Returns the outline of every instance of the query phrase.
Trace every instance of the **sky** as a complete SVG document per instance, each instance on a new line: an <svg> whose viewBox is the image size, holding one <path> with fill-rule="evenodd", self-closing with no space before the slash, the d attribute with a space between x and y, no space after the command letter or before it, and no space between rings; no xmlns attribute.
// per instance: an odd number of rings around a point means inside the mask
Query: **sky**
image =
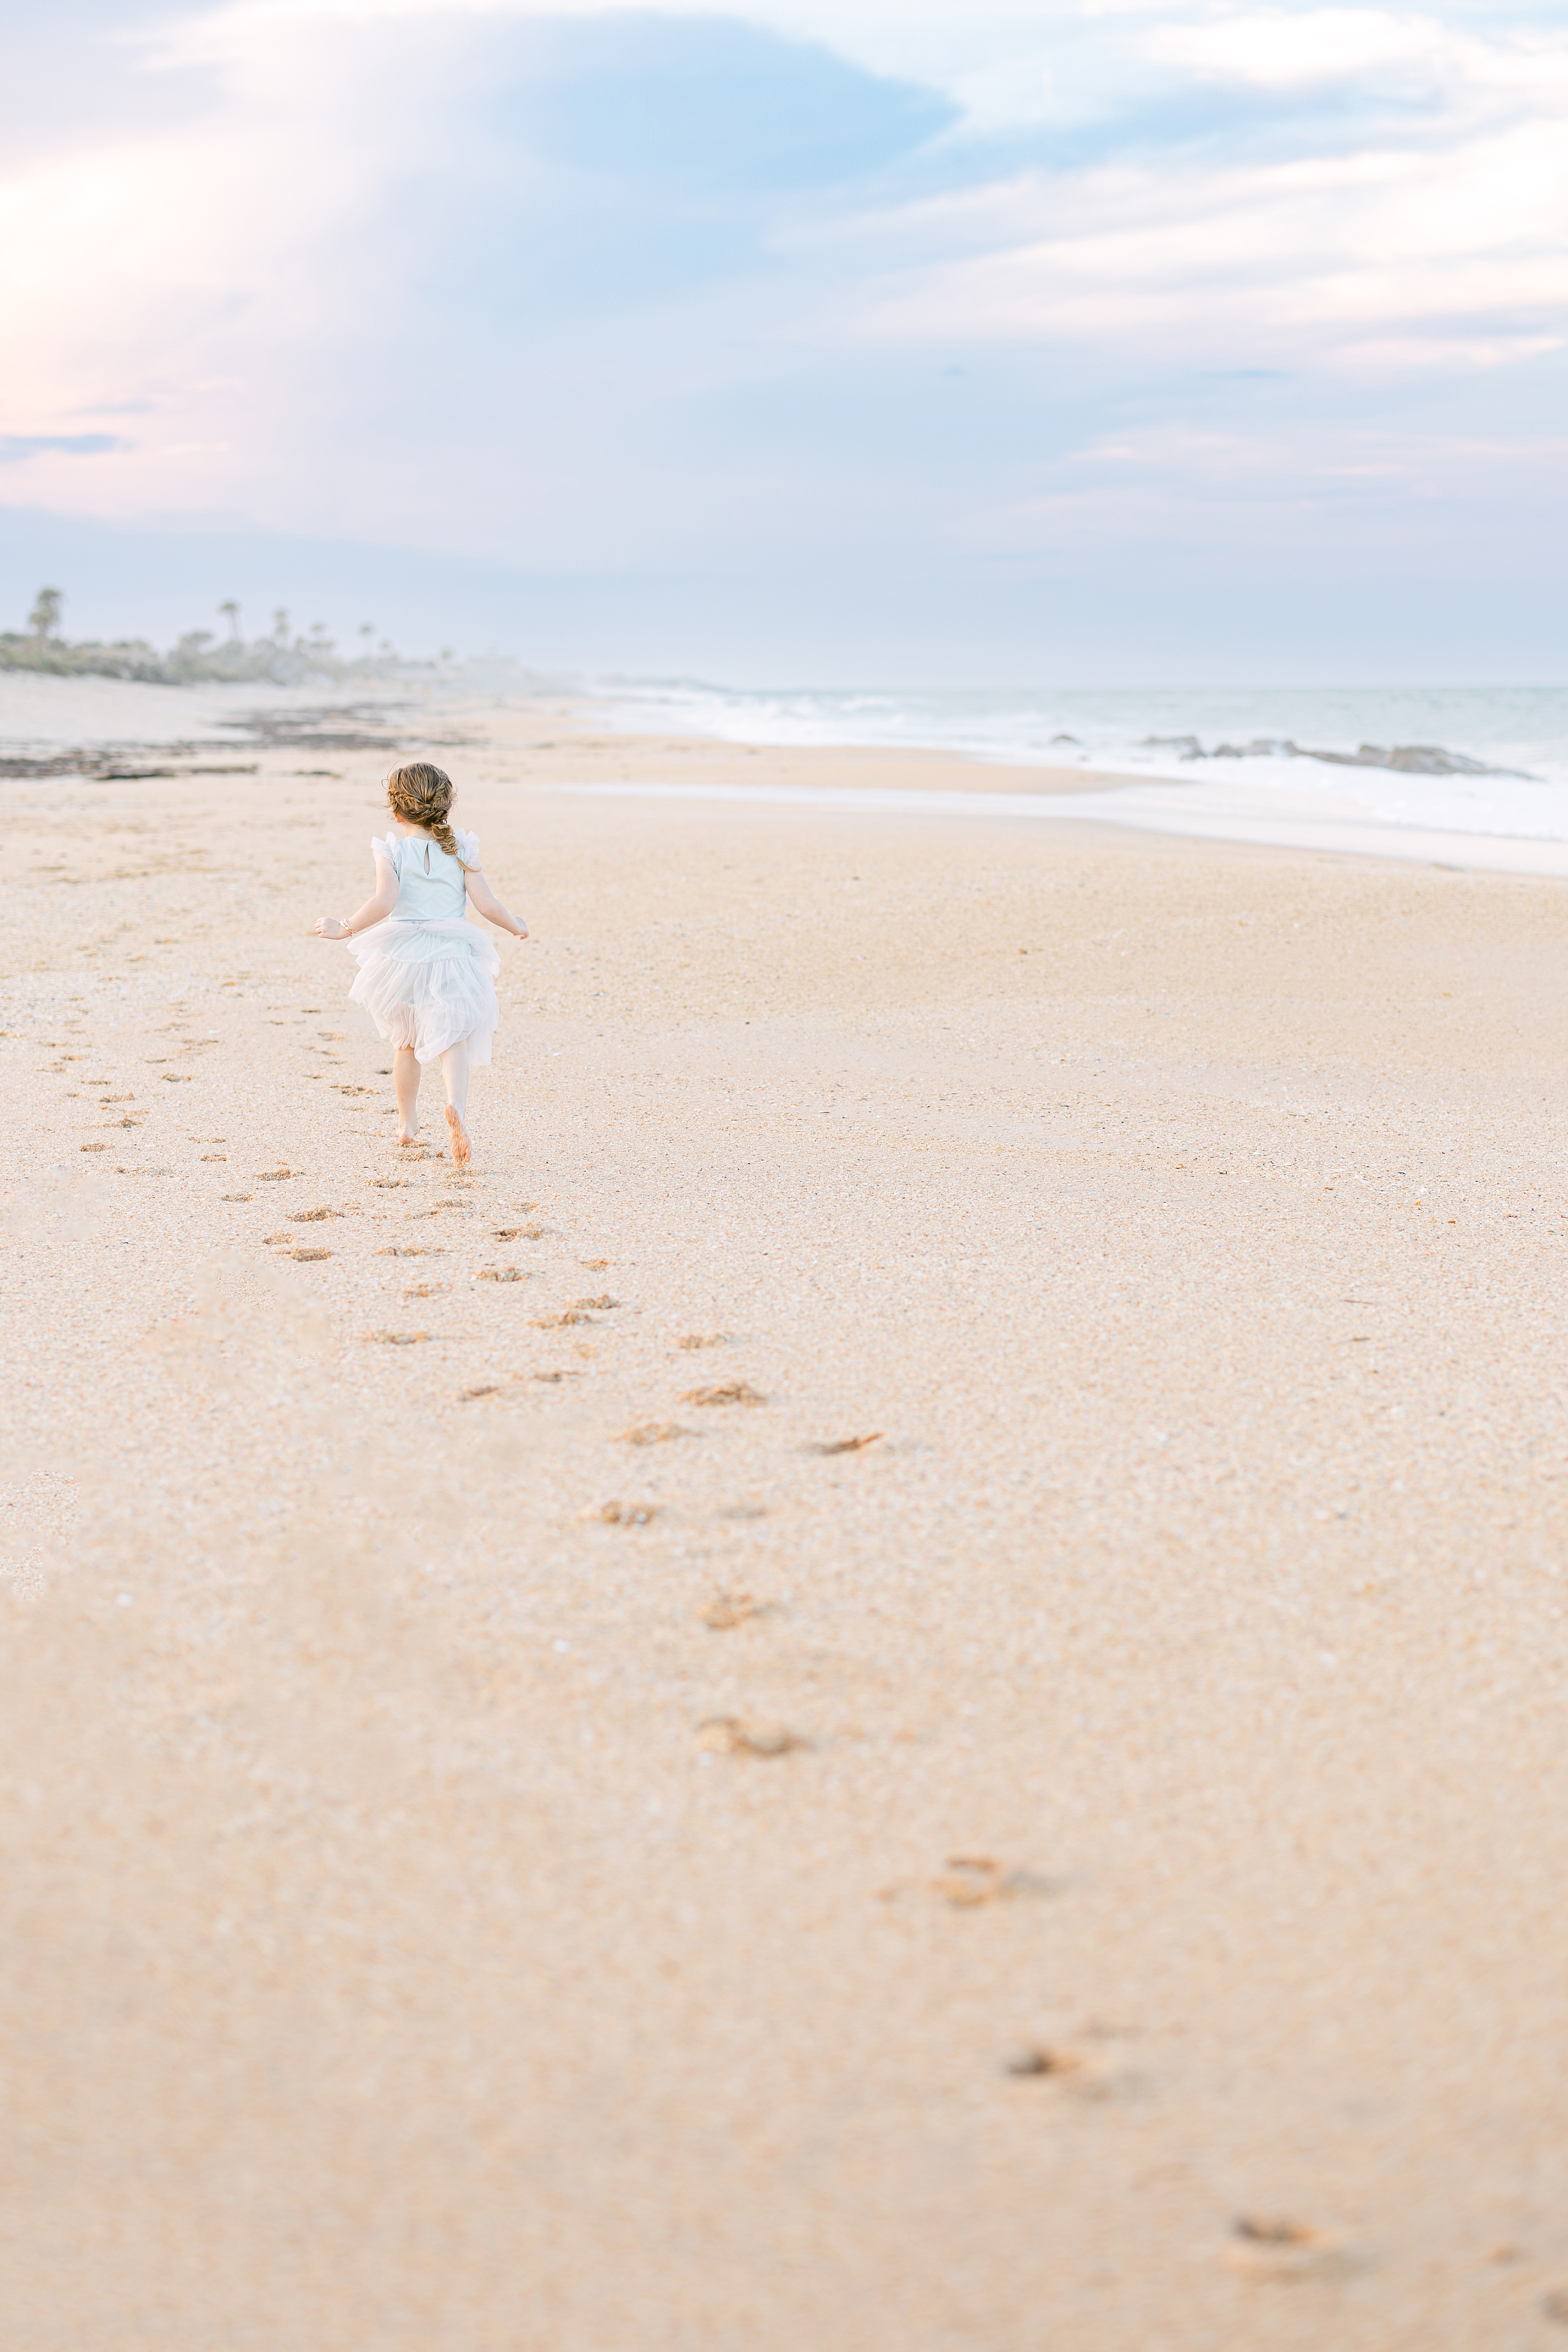
<svg viewBox="0 0 1568 2352"><path fill-rule="evenodd" d="M754 0L719 9L420 0L3 0L6 125L0 160L0 625L15 626L43 580L65 589L68 633L172 635L236 596L254 634L279 604L347 638L367 622L411 650L500 651L542 667L803 685L1554 682L1568 676L1568 0L1377 8L1161 0Z"/></svg>

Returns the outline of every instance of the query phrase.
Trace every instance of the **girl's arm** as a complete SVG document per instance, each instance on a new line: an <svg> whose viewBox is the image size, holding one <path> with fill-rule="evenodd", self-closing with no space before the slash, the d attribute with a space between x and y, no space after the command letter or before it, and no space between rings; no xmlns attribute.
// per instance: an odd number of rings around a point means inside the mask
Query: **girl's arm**
<svg viewBox="0 0 1568 2352"><path fill-rule="evenodd" d="M510 915L490 889L479 869L465 869L468 900L479 913L500 928L521 939L528 938L527 926Z"/></svg>
<svg viewBox="0 0 1568 2352"><path fill-rule="evenodd" d="M345 921L329 917L319 918L314 927L315 934L328 940L340 940L350 937L390 915L397 902L399 892L398 877L391 865L378 856L376 860L377 886L375 892Z"/></svg>

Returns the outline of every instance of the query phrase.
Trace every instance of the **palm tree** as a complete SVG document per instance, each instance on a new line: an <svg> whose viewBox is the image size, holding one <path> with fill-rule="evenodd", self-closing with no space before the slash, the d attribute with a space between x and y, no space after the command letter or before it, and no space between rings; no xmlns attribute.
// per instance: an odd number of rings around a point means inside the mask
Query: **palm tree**
<svg viewBox="0 0 1568 2352"><path fill-rule="evenodd" d="M242 642L239 622L240 616L240 606L236 600L230 599L223 602L218 608L221 614L227 620L229 627L229 642L236 644Z"/></svg>
<svg viewBox="0 0 1568 2352"><path fill-rule="evenodd" d="M51 638L58 630L64 599L62 592L53 587L43 587L38 591L32 609L28 615L28 625L36 638L46 640Z"/></svg>

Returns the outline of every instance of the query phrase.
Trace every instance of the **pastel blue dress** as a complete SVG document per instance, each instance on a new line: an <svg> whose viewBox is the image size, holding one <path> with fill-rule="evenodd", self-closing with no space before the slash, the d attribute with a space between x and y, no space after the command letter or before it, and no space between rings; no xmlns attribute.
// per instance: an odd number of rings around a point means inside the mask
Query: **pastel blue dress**
<svg viewBox="0 0 1568 2352"><path fill-rule="evenodd" d="M454 828L460 856L454 857L425 835L390 835L371 843L375 860L390 867L398 881L398 900L391 915L356 935L347 945L361 968L349 995L371 1015L382 1037L396 1047L412 1047L421 1063L434 1062L451 1046L466 1041L471 1065L487 1065L500 1013L493 982L500 962L489 934L467 919L467 869L479 866L478 835Z"/></svg>

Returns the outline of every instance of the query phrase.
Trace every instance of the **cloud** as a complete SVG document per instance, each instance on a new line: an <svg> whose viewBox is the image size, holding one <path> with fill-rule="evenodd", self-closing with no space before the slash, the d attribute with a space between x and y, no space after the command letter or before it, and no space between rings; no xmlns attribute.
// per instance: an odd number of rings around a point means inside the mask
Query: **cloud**
<svg viewBox="0 0 1568 2352"><path fill-rule="evenodd" d="M1513 438L1555 469L1568 281L1568 37L1550 11L1439 5L1420 11L990 0L911 10L905 0L750 0L730 10L525 5L521 0L250 0L133 23L111 10L57 54L43 136L0 176L0 290L8 320L6 495L78 514L377 541L581 577L791 582L805 604L826 569L1031 562L1248 560L1266 571L1321 544L1299 486L1385 570L1433 560L1438 503L1455 538L1529 544L1540 502L1495 452ZM71 114L69 54L84 55L90 101ZM1388 469L1402 436L1430 462Z"/></svg>
<svg viewBox="0 0 1568 2352"><path fill-rule="evenodd" d="M1391 68L1414 72L1425 83L1440 70L1445 51L1457 45L1443 25L1428 16L1363 10L1311 8L1293 11L1279 7L1225 15L1213 21L1173 26L1156 34L1155 53L1181 65L1267 88L1301 89L1378 75L1386 89Z"/></svg>
<svg viewBox="0 0 1568 2352"><path fill-rule="evenodd" d="M75 436L0 436L0 464L17 464L26 462L46 453L59 453L71 456L96 455L124 448L129 445L110 435L93 433Z"/></svg>
<svg viewBox="0 0 1568 2352"><path fill-rule="evenodd" d="M886 250L904 262L886 298L868 310L865 331L919 344L962 336L967 342L1043 342L1175 367L1199 355L1234 367L1265 365L1314 377L1350 369L1497 364L1557 348L1568 286L1568 177L1557 127L1542 124L1431 153L1392 149L1267 164L1217 164L1207 156L1100 169L1066 188L1058 175L1037 173L939 200L918 216L883 223ZM921 265L914 257L946 247L952 257Z"/></svg>

